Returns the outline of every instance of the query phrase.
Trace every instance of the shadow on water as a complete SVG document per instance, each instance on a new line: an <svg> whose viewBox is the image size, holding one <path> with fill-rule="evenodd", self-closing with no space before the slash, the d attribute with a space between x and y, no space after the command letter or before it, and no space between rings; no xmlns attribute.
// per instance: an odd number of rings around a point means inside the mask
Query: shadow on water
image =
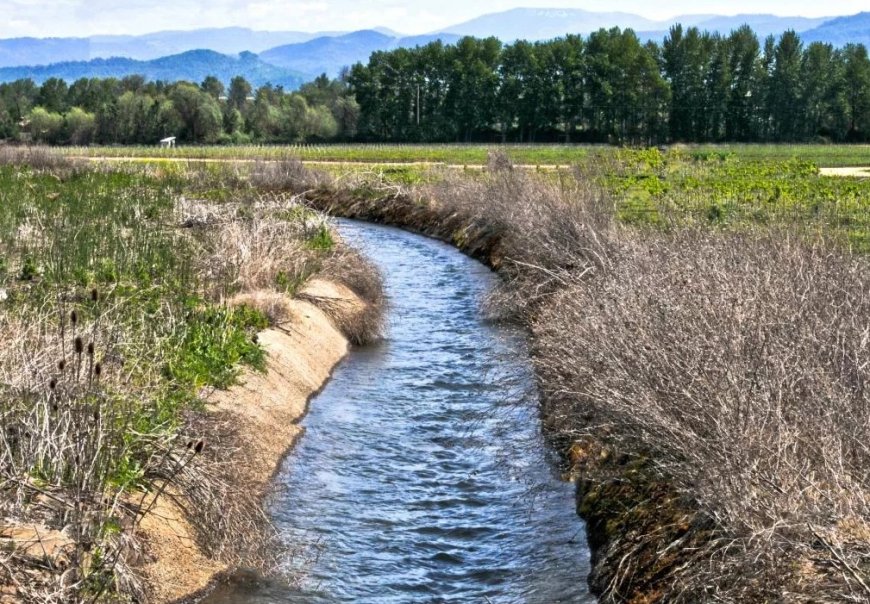
<svg viewBox="0 0 870 604"><path fill-rule="evenodd" d="M280 532L298 553L286 568L303 579L294 588L241 574L206 598L208 604L244 603L411 602L467 602L518 603L594 602L586 587L589 558L582 521L576 516L572 485L559 480L542 441L523 336L484 320L480 313L481 302L496 278L488 269L444 244L391 228L341 220L342 235L376 262L384 275L390 303L387 332L382 343L353 351L312 405L304 423L306 432L280 472L269 509Z"/></svg>

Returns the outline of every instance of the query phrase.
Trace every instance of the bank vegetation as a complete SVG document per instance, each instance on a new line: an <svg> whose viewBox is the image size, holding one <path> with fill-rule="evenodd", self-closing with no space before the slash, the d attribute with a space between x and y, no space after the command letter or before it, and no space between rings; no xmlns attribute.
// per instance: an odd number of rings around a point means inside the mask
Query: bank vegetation
<svg viewBox="0 0 870 604"><path fill-rule="evenodd" d="M64 160L42 150L0 149L0 422L0 602L74 602L153 601L158 587L143 569L156 561L145 524L169 500L192 531L192 544L205 558L229 567L241 565L269 570L278 547L242 460L253 444L239 437L239 425L209 405L213 393L233 388L242 376L265 371L271 361L258 334L288 322L289 297L306 293L306 300L339 317L330 298L319 300L306 286L314 277L337 282L367 303L367 312L339 325L350 340L362 342L378 333L380 280L369 264L339 241L325 217L300 203L299 192L318 184L300 169L257 164L217 170L146 166L103 168Z"/></svg>
<svg viewBox="0 0 870 604"><path fill-rule="evenodd" d="M586 518L594 565L591 583L604 602L766 602L866 601L870 596L870 404L866 386L870 370L870 263L832 229L774 212L727 224L713 218L687 221L685 214L661 212L653 222L627 220L592 169L543 176L512 168L509 158L495 155L486 174L446 172L418 186L400 186L371 175L343 181L343 190L324 188L308 196L317 207L339 214L403 226L450 242L498 270L504 281L492 301L492 311L529 328L546 432L578 480L578 511Z"/></svg>

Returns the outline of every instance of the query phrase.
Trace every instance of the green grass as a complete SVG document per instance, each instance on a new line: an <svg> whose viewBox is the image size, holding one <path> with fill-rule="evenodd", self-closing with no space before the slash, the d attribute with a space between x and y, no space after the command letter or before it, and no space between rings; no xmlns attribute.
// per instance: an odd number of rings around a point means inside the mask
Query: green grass
<svg viewBox="0 0 870 604"><path fill-rule="evenodd" d="M626 223L687 226L698 225L720 228L752 224L799 226L804 229L838 237L859 250L870 251L870 179L825 177L820 175L815 163L799 159L771 159L760 161L734 153L710 153L701 155L680 150L663 153L654 149L641 151L623 151L590 160L599 181L615 198L619 217Z"/></svg>
<svg viewBox="0 0 870 604"><path fill-rule="evenodd" d="M729 144L725 145L702 145L686 147L685 152L690 156L701 159L732 156L746 162L779 162L795 159L812 163L821 168L840 167L870 166L870 145L794 144Z"/></svg>
<svg viewBox="0 0 870 604"><path fill-rule="evenodd" d="M474 144L414 145L366 144L336 144L332 145L245 146L205 146L164 149L156 147L113 147L61 148L62 153L75 156L125 158L207 159L214 160L276 160L294 158L309 162L342 162L383 164L396 163L440 163L458 165L479 165L486 164L489 152L493 150L505 151L518 163L537 165L571 164L584 158L592 147L576 145L480 145Z"/></svg>

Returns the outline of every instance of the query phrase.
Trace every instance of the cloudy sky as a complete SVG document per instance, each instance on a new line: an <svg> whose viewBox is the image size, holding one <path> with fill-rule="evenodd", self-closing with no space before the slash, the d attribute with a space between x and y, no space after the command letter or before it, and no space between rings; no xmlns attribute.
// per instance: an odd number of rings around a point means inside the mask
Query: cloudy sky
<svg viewBox="0 0 870 604"><path fill-rule="evenodd" d="M736 14L745 12L813 16L853 14L868 9L868 0L694 0L660 0L653 5L649 0L584 0L580 1L530 0L247 0L0 0L0 37L37 36L85 36L95 34L135 34L167 29L186 29L235 25L268 30L300 30L304 31L349 30L383 26L407 33L430 32L483 14L520 6L537 7L567 7L598 11L624 11L662 19L681 14L696 13Z"/></svg>

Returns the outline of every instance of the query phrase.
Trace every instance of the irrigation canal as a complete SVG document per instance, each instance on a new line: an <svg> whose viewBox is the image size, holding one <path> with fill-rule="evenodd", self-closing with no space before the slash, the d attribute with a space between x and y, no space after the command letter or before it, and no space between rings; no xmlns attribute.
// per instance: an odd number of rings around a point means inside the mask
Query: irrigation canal
<svg viewBox="0 0 870 604"><path fill-rule="evenodd" d="M586 586L589 558L583 524L575 512L573 485L560 481L542 439L523 336L484 319L480 304L496 279L488 269L446 245L396 229L342 220L338 225L344 237L374 260L384 275L389 303L386 337L380 344L354 350L338 369L324 391L313 400L304 424L306 432L280 470L268 508L283 538L295 549L286 564L304 578L294 588L239 575L203 600L209 604L478 602L543 604L595 602Z"/></svg>

